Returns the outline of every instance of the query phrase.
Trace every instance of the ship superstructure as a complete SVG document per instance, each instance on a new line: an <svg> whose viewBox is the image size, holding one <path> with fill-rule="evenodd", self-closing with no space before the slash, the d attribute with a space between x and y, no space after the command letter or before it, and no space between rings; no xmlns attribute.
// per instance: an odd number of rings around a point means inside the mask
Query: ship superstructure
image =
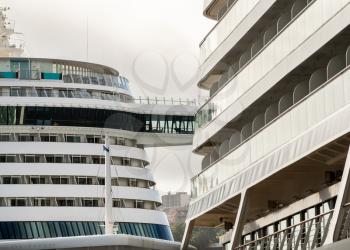
<svg viewBox="0 0 350 250"><path fill-rule="evenodd" d="M23 244L17 240L56 238L104 234L105 199L105 158L103 146L107 135L109 139L108 153L110 164L112 207L109 217L113 224L109 231L117 235L131 235L131 237L108 238L125 245L125 241L137 241L140 246L149 239L164 240L159 244L164 247L173 240L166 215L156 209L162 203L159 194L155 187L155 180L149 167L150 163L144 148L158 146L186 145L191 144L194 128L194 115L197 105L191 101L140 98L136 99L131 95L128 80L111 67L87 62L55 59L33 58L15 56L15 52L23 51L22 48L11 44L9 35L13 34L13 30L9 29L2 9L0 16L0 30L3 40L0 44L0 51L7 53L5 57L0 57L0 248L6 248L5 241L16 240L8 244ZM72 238L82 243L99 241L99 238ZM41 247L46 249L54 246L54 241L44 241ZM23 245L34 244L39 249L39 243L28 242ZM57 240L65 245L67 241Z"/></svg>
<svg viewBox="0 0 350 250"><path fill-rule="evenodd" d="M349 70L350 60L350 0L204 0L204 15L218 22L200 44L201 60L199 87L209 91L209 99L196 114L197 128L193 143L193 152L204 156L201 171L192 178L192 197L187 218L187 224L182 246L185 250L195 226L222 227L227 231L219 239L223 249L313 249L345 239L349 236L350 207L349 178L350 160L349 156L350 108Z"/></svg>

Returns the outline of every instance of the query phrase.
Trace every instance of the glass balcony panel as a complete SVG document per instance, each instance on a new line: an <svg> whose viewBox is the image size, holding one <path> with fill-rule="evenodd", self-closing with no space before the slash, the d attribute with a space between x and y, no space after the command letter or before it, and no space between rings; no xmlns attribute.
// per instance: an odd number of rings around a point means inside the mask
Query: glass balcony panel
<svg viewBox="0 0 350 250"><path fill-rule="evenodd" d="M226 14L217 24L210 32L202 42L200 46L200 55L201 53L200 62L202 63L206 60L227 37L234 29L236 29L240 22L244 19L260 0L237 0L234 4L230 10Z"/></svg>
<svg viewBox="0 0 350 250"><path fill-rule="evenodd" d="M243 170L248 168L252 164L287 142L292 140L331 115L336 111L349 104L350 100L350 85L346 84L350 78L350 71L347 69L343 69L342 73L325 85L291 108L288 113L283 113L267 126L260 130L256 134L249 136L251 128L251 124L245 125L246 130L242 129L240 136L244 135L239 139L239 133L235 133L232 137L230 143L230 150L234 149L223 158L217 161L211 166L200 173L199 175L192 179L192 195L194 198L207 192L219 184L236 175ZM235 146L241 139L246 139L245 143Z"/></svg>
<svg viewBox="0 0 350 250"><path fill-rule="evenodd" d="M227 108L231 105L248 90L251 88L279 63L298 47L314 33L348 3L344 0L334 2L326 0L317 0L301 15L290 24L290 26L281 33L251 61L234 77L215 95L199 110L196 116L198 128L208 123L215 118ZM328 80L337 70L339 65L345 65L345 57L340 60L337 60L328 67ZM237 4L241 2L251 2L249 1L238 1ZM322 9L322 15L319 14Z"/></svg>

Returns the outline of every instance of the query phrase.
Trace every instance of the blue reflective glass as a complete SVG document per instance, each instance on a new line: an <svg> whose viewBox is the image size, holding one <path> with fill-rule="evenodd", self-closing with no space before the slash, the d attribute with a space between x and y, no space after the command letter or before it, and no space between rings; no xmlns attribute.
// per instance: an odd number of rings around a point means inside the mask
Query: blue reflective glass
<svg viewBox="0 0 350 250"><path fill-rule="evenodd" d="M65 222L59 222L60 227L61 229L62 235L63 237L67 237L68 235L68 233Z"/></svg>
<svg viewBox="0 0 350 250"><path fill-rule="evenodd" d="M97 234L96 231L95 227L93 223L94 222L85 222L88 224L90 231L92 235L96 235Z"/></svg>
<svg viewBox="0 0 350 250"><path fill-rule="evenodd" d="M13 222L12 225L14 229L15 234L15 238L18 239L23 239L21 234L20 231L19 227L17 222Z"/></svg>
<svg viewBox="0 0 350 250"><path fill-rule="evenodd" d="M25 228L27 235L28 239L32 239L33 238L33 234L31 229L30 222L24 222Z"/></svg>
<svg viewBox="0 0 350 250"><path fill-rule="evenodd" d="M124 234L128 234L125 226L124 223L118 223L119 227L119 233Z"/></svg>
<svg viewBox="0 0 350 250"><path fill-rule="evenodd" d="M100 222L94 222L95 227L97 235L98 234L103 234L101 224Z"/></svg>
<svg viewBox="0 0 350 250"><path fill-rule="evenodd" d="M71 223L72 222L65 222L68 234L68 236L74 236L73 229Z"/></svg>
<svg viewBox="0 0 350 250"><path fill-rule="evenodd" d="M25 226L23 222L18 222L18 224L21 236L23 236L20 238L24 239L28 239L28 236L27 235Z"/></svg>
<svg viewBox="0 0 350 250"><path fill-rule="evenodd" d="M87 223L83 222L83 226L85 234L86 235L91 235L91 233L89 227Z"/></svg>
<svg viewBox="0 0 350 250"><path fill-rule="evenodd" d="M139 229L142 236L146 236L146 235L143 224L137 224L139 225Z"/></svg>
<svg viewBox="0 0 350 250"><path fill-rule="evenodd" d="M37 227L35 222L30 222L31 227L34 239L35 238L39 238L39 235Z"/></svg>
<svg viewBox="0 0 350 250"><path fill-rule="evenodd" d="M0 223L0 229L2 233L2 239L8 239L9 237L8 230L6 225L5 222L1 222L3 223Z"/></svg>
<svg viewBox="0 0 350 250"><path fill-rule="evenodd" d="M6 222L5 224L7 227L9 239L15 239L15 235L13 227L11 222Z"/></svg>
<svg viewBox="0 0 350 250"><path fill-rule="evenodd" d="M45 238L45 236L43 228L41 222L36 222L37 227L39 236L39 238Z"/></svg>
<svg viewBox="0 0 350 250"><path fill-rule="evenodd" d="M48 222L48 225L51 237L57 237L57 236L54 224L53 222Z"/></svg>
<svg viewBox="0 0 350 250"><path fill-rule="evenodd" d="M75 236L79 236L80 235L78 227L77 222L71 222L73 232Z"/></svg>
<svg viewBox="0 0 350 250"><path fill-rule="evenodd" d="M51 238L52 237L49 229L48 224L47 222L42 222L43 230L44 230L44 234L46 238Z"/></svg>
<svg viewBox="0 0 350 250"><path fill-rule="evenodd" d="M60 227L59 222L54 222L55 232L56 230L57 237L62 237L62 232Z"/></svg>
<svg viewBox="0 0 350 250"><path fill-rule="evenodd" d="M86 235L84 230L83 223L81 222L76 223L78 224L78 228L80 233L80 235Z"/></svg>
<svg viewBox="0 0 350 250"><path fill-rule="evenodd" d="M134 235L133 231L129 223L124 223L125 228L126 230L125 234L127 234Z"/></svg>

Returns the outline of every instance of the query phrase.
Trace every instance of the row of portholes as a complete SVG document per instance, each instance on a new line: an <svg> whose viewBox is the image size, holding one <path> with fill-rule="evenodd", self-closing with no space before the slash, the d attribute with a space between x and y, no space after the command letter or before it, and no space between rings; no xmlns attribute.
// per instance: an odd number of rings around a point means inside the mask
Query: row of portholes
<svg viewBox="0 0 350 250"><path fill-rule="evenodd" d="M244 125L241 130L233 133L230 138L224 141L204 157L202 163L202 170L206 169L210 165L211 165L227 153L235 148L260 130L308 95L350 65L350 45L345 53L332 57L324 68L320 68L314 71L307 80L299 83L294 87L293 91L282 96L278 102L272 104L266 108L265 112L258 115L250 122Z"/></svg>
<svg viewBox="0 0 350 250"><path fill-rule="evenodd" d="M270 28L263 32L251 46L250 48L239 57L239 60L228 66L228 70L224 72L220 78L217 82L213 84L210 90L210 97L214 95L217 91L227 84L232 77L250 61L261 51L265 48L272 39L281 33L286 26L295 19L300 12L306 8L309 4L316 0L296 0L290 9L286 11L272 24Z"/></svg>

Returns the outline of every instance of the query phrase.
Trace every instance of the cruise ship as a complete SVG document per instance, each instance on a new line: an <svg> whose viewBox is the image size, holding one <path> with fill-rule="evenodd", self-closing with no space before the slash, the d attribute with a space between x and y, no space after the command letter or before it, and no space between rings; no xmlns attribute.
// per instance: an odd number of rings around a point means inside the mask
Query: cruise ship
<svg viewBox="0 0 350 250"><path fill-rule="evenodd" d="M194 115L197 107L193 101L140 98L134 98L130 92L128 80L111 67L87 62L44 58L30 58L21 56L24 48L23 42L15 42L12 38L15 33L13 23L8 21L5 13L7 9L1 8L0 13L0 208L0 249L52 249L65 248L71 243L72 247L90 247L98 241L103 245L107 243L94 236L107 233L105 229L105 161L110 163L111 203L111 213L108 218L112 221L111 233L121 237L108 239L114 241L120 238L125 246L131 246L132 241L147 242L150 238L148 249L173 249L177 246L174 242L166 215L157 209L161 204L160 196L155 187L155 180L149 167L150 163L145 150L146 147L153 147L191 144L194 130ZM102 148L108 137L108 148ZM104 150L109 150L107 159Z"/></svg>
<svg viewBox="0 0 350 250"><path fill-rule="evenodd" d="M225 249L245 250L252 249L350 249L350 188L350 156L349 152L350 132L350 0L204 0L204 16L217 21L200 45L201 62L198 87L209 91L209 99L196 113L197 127L193 143L193 152L203 156L201 171L191 178L191 201L186 221L186 228L181 247L186 250L194 227L221 227L226 232L219 237L220 245Z"/></svg>

